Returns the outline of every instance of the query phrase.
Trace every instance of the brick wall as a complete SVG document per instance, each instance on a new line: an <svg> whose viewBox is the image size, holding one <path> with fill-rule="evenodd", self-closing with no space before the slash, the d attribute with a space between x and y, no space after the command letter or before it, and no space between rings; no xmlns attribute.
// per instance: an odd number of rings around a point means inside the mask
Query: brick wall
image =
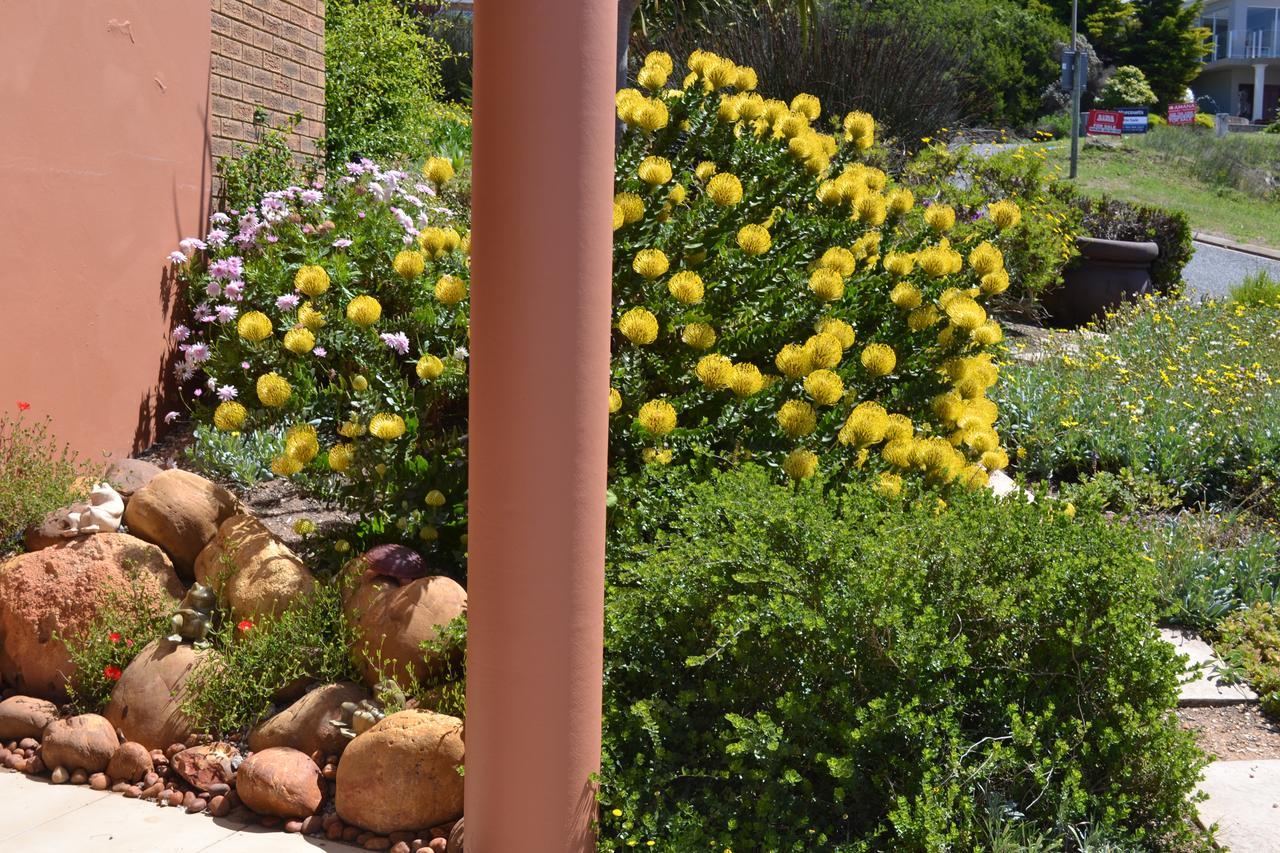
<svg viewBox="0 0 1280 853"><path fill-rule="evenodd" d="M232 153L233 142L253 140L253 116L256 105L267 109L270 124L277 125L299 111L303 117L288 141L298 154L316 154L315 140L324 134L324 0L211 0L211 150L214 158Z"/></svg>

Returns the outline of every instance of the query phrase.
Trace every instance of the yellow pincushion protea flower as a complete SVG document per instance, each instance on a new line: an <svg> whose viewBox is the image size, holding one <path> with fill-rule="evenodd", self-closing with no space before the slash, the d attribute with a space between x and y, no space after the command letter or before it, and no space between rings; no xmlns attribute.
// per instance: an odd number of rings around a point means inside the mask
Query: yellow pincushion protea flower
<svg viewBox="0 0 1280 853"><path fill-rule="evenodd" d="M354 421L346 421L338 427L339 434L348 438L355 438L364 435L368 429L364 425Z"/></svg>
<svg viewBox="0 0 1280 853"><path fill-rule="evenodd" d="M370 420L368 430L371 435L383 440L393 440L402 436L406 430L406 425L402 417L396 414L386 413L377 413Z"/></svg>
<svg viewBox="0 0 1280 853"><path fill-rule="evenodd" d="M699 275L691 271L682 271L672 276L668 283L669 292L679 302L686 305L692 305L701 302L704 296L704 283Z"/></svg>
<svg viewBox="0 0 1280 853"><path fill-rule="evenodd" d="M717 172L718 167L714 162L708 161L702 161L694 168L694 174L699 181L705 183Z"/></svg>
<svg viewBox="0 0 1280 853"><path fill-rule="evenodd" d="M250 311L240 316L237 322L237 330L240 337L253 342L259 342L271 336L273 329L271 321L264 313L257 311Z"/></svg>
<svg viewBox="0 0 1280 853"><path fill-rule="evenodd" d="M909 313L907 320L908 328L914 332L921 332L936 324L941 318L941 314L934 305L928 304L914 310Z"/></svg>
<svg viewBox="0 0 1280 853"><path fill-rule="evenodd" d="M429 507L437 509L444 506L447 501L446 497L440 490L432 489L427 494L424 499L424 503Z"/></svg>
<svg viewBox="0 0 1280 853"><path fill-rule="evenodd" d="M931 402L931 408L935 416L945 425L955 425L958 419L965 414L965 403L955 391L949 391L934 397Z"/></svg>
<svg viewBox="0 0 1280 853"><path fill-rule="evenodd" d="M764 378L758 367L749 363L740 363L733 366L733 373L730 379L730 387L735 395L740 398L749 397L759 392L764 387Z"/></svg>
<svg viewBox="0 0 1280 853"><path fill-rule="evenodd" d="M1016 226L1021 221L1021 212L1019 206L1012 201L1002 200L988 205L988 215L992 222L1002 231Z"/></svg>
<svg viewBox="0 0 1280 853"><path fill-rule="evenodd" d="M319 453L319 446L317 433L315 427L310 424L298 424L288 429L285 434L285 454L305 465L312 461Z"/></svg>
<svg viewBox="0 0 1280 853"><path fill-rule="evenodd" d="M360 295L353 298L348 304L346 310L346 317L354 324L361 327L368 327L378 322L381 316L382 309L380 304L374 297L367 295Z"/></svg>
<svg viewBox="0 0 1280 853"><path fill-rule="evenodd" d="M1002 293L1008 289L1010 285L1010 279L1006 270L999 270L982 276L980 284L981 291L987 295L996 295Z"/></svg>
<svg viewBox="0 0 1280 853"><path fill-rule="evenodd" d="M331 469L337 472L343 472L348 469L355 455L355 445L350 443L339 443L330 448L328 455L328 464Z"/></svg>
<svg viewBox="0 0 1280 853"><path fill-rule="evenodd" d="M803 377L813 370L812 356L808 349L798 344L785 344L775 358L775 365L782 374L789 379L797 379Z"/></svg>
<svg viewBox="0 0 1280 853"><path fill-rule="evenodd" d="M358 392L362 393L368 389L369 385L368 379L363 374L357 374L352 376L350 382L353 389Z"/></svg>
<svg viewBox="0 0 1280 853"><path fill-rule="evenodd" d="M795 481L801 481L813 477L818 468L819 461L817 455L811 451L804 449L795 449L788 453L782 463L782 469L789 478Z"/></svg>
<svg viewBox="0 0 1280 853"><path fill-rule="evenodd" d="M285 333L283 343L285 349L297 355L301 355L311 352L315 345L315 338L313 333L304 326L298 326Z"/></svg>
<svg viewBox="0 0 1280 853"><path fill-rule="evenodd" d="M223 431L233 432L241 429L247 417L247 409L241 404L234 401L224 401L216 409L213 416L213 423L216 428Z"/></svg>
<svg viewBox="0 0 1280 853"><path fill-rule="evenodd" d="M297 290L306 295L312 297L319 296L328 290L330 285L330 278L327 273L322 267L315 265L304 265L297 270L294 280L294 285Z"/></svg>
<svg viewBox="0 0 1280 853"><path fill-rule="evenodd" d="M820 267L812 272L809 281L809 289L820 301L829 302L837 300L843 297L845 290L844 280L838 271L825 267Z"/></svg>
<svg viewBox="0 0 1280 853"><path fill-rule="evenodd" d="M749 224L740 229L737 235L737 243L740 249L749 256L758 256L768 252L772 244L772 239L770 233L763 225Z"/></svg>
<svg viewBox="0 0 1280 853"><path fill-rule="evenodd" d="M292 476L300 472L303 467L303 463L285 454L273 458L271 466L271 471L278 476L287 477Z"/></svg>
<svg viewBox="0 0 1280 853"><path fill-rule="evenodd" d="M447 159L440 157L430 157L423 166L422 173L425 178L438 187L454 178L454 169L452 163Z"/></svg>
<svg viewBox="0 0 1280 853"><path fill-rule="evenodd" d="M852 325L845 321L834 317L827 317L819 320L814 327L816 332L833 335L839 342L843 349L848 349L855 342L856 334Z"/></svg>
<svg viewBox="0 0 1280 853"><path fill-rule="evenodd" d="M443 362L439 357L429 354L425 354L420 357L415 366L415 372L419 379L426 381L434 380L443 374L444 370L444 366Z"/></svg>
<svg viewBox="0 0 1280 853"><path fill-rule="evenodd" d="M669 268L669 261L665 253L658 249L643 249L638 252L633 260L632 267L635 272L648 280L652 280L665 274Z"/></svg>
<svg viewBox="0 0 1280 853"><path fill-rule="evenodd" d="M622 398L620 392L615 388L610 387L609 392L608 410L610 414L618 413L622 406Z"/></svg>
<svg viewBox="0 0 1280 853"><path fill-rule="evenodd" d="M670 464L674 457L673 451L669 448L647 448L642 449L641 456L642 460L645 464L664 465Z"/></svg>
<svg viewBox="0 0 1280 853"><path fill-rule="evenodd" d="M911 311L919 307L922 302L922 295L919 289L909 282L901 281L890 291L890 299L894 305L905 311Z"/></svg>
<svg viewBox="0 0 1280 853"><path fill-rule="evenodd" d="M729 207L737 204L743 199L744 191L740 179L732 173L722 172L710 175L706 187L706 192L713 202L722 207ZM711 170L715 170L715 164L705 163L699 166L700 171L705 166L709 166Z"/></svg>
<svg viewBox="0 0 1280 853"><path fill-rule="evenodd" d="M744 91L751 91L757 88L758 82L757 72L753 68L746 66L738 66L737 71L737 75L734 84L736 87Z"/></svg>
<svg viewBox="0 0 1280 853"><path fill-rule="evenodd" d="M914 267L916 260L915 255L911 253L889 252L884 259L883 265L886 270L898 277L903 277L909 274Z"/></svg>
<svg viewBox="0 0 1280 853"><path fill-rule="evenodd" d="M816 404L828 406L833 405L840 401L844 394L844 385L838 374L828 369L821 369L811 372L804 380L804 387L806 391Z"/></svg>
<svg viewBox="0 0 1280 853"><path fill-rule="evenodd" d="M956 219L954 207L944 204L932 204L925 209L924 220L927 226L934 231L939 233L948 231L954 227Z"/></svg>
<svg viewBox="0 0 1280 853"><path fill-rule="evenodd" d="M837 272L840 276L845 277L852 275L856 268L856 258L851 251L843 247L832 247L825 251L818 262L818 266Z"/></svg>
<svg viewBox="0 0 1280 853"><path fill-rule="evenodd" d="M677 184L668 192L668 201L673 205L681 205L687 200L688 192L686 187L682 184Z"/></svg>
<svg viewBox="0 0 1280 853"><path fill-rule="evenodd" d="M441 276L434 287L434 294L437 300L446 305L455 305L467 297L467 287L466 282L455 276L447 274Z"/></svg>
<svg viewBox="0 0 1280 853"><path fill-rule="evenodd" d="M315 309L309 301L303 303L300 307L298 313L298 321L306 328L312 330L317 330L325 326L327 322L323 314Z"/></svg>
<svg viewBox="0 0 1280 853"><path fill-rule="evenodd" d="M706 350L713 346L717 340L717 336L713 327L705 323L690 323L683 328L682 335L682 342L691 347L698 350Z"/></svg>
<svg viewBox="0 0 1280 853"><path fill-rule="evenodd" d="M876 493L886 498L896 498L901 494L903 487L903 480L901 476L890 472L885 472L880 474L873 486Z"/></svg>
<svg viewBox="0 0 1280 853"><path fill-rule="evenodd" d="M812 433L816 426L816 412L810 404L804 401L788 400L782 406L776 414L778 424L787 435L793 438L803 437Z"/></svg>
<svg viewBox="0 0 1280 853"><path fill-rule="evenodd" d="M900 216L908 212L913 208L915 200L913 194L909 189L903 188L896 188L887 194L886 199L886 205L890 213Z"/></svg>
<svg viewBox="0 0 1280 853"><path fill-rule="evenodd" d="M657 186L668 183L672 177L672 169L670 161L665 158L656 156L649 156L642 161L637 169L637 174L643 182L652 186Z"/></svg>
<svg viewBox="0 0 1280 853"><path fill-rule="evenodd" d="M983 276L1003 269L1004 265L1003 256L999 249L989 242L984 241L974 248L970 253L968 258L970 266L978 276Z"/></svg>
<svg viewBox="0 0 1280 853"><path fill-rule="evenodd" d="M944 309L952 324L958 328L967 331L975 330L985 323L987 319L986 311L970 296L961 295L949 301Z"/></svg>
<svg viewBox="0 0 1280 853"><path fill-rule="evenodd" d="M422 274L425 268L425 256L420 252L409 250L402 250L394 257L392 265L396 274L405 279L410 280Z"/></svg>
<svg viewBox="0 0 1280 853"><path fill-rule="evenodd" d="M952 268L952 260L948 250L937 246L930 246L916 253L916 263L929 277L938 278L951 274Z"/></svg>
<svg viewBox="0 0 1280 853"><path fill-rule="evenodd" d="M859 220L863 223L874 227L883 224L887 216L887 206L884 196L877 193L867 193L858 198L856 206Z"/></svg>
<svg viewBox="0 0 1280 853"><path fill-rule="evenodd" d="M989 346L998 343L1003 340L1003 330L997 322L989 319L975 330L970 333L970 339L977 344L984 346Z"/></svg>
<svg viewBox="0 0 1280 853"><path fill-rule="evenodd" d="M805 349L814 368L819 369L833 368L838 365L843 355L844 348L839 338L828 332L819 332L806 340Z"/></svg>
<svg viewBox="0 0 1280 853"><path fill-rule="evenodd" d="M958 478L962 484L967 488L975 491L988 485L989 481L989 477L988 472L978 465L970 465L963 468ZM1071 516L1075 515L1073 505Z"/></svg>
<svg viewBox="0 0 1280 853"><path fill-rule="evenodd" d="M875 402L867 401L860 404L853 409L838 434L838 439L841 443L858 447L865 447L883 441L889 426L889 416L882 406Z"/></svg>
<svg viewBox="0 0 1280 853"><path fill-rule="evenodd" d="M1001 448L997 448L983 453L979 461L982 466L989 471L1001 470L1008 467L1010 461L1007 452Z"/></svg>
<svg viewBox="0 0 1280 853"><path fill-rule="evenodd" d="M651 400L641 405L637 418L640 425L646 432L652 436L660 438L668 434L675 429L677 421L677 415L673 406L665 400Z"/></svg>
<svg viewBox="0 0 1280 853"><path fill-rule="evenodd" d="M874 135L875 125L873 117L868 113L860 111L855 111L847 114L843 122L843 128L845 135L845 140L851 142L860 150L866 150L874 145Z"/></svg>
<svg viewBox="0 0 1280 853"><path fill-rule="evenodd" d="M447 237L444 229L436 227L427 227L420 231L417 240L420 247L429 255L434 258L442 256L446 249ZM406 278L411 278L420 272L413 275L407 275ZM401 257L397 254L397 260Z"/></svg>
<svg viewBox="0 0 1280 853"><path fill-rule="evenodd" d="M958 415L953 418L954 424L962 429L973 429L983 427L991 427L999 417L999 410L996 404L992 400L982 397L966 400L960 400L959 396L952 393L953 398L960 401L961 408Z"/></svg>
<svg viewBox="0 0 1280 853"><path fill-rule="evenodd" d="M695 374L705 387L711 390L720 390L731 387L734 376L735 369L731 360L720 354L709 354L699 359L694 369Z"/></svg>
<svg viewBox="0 0 1280 853"><path fill-rule="evenodd" d="M644 202L638 195L631 193L620 193L615 196L614 203L622 208L625 224L632 224L643 219L645 212Z"/></svg>
<svg viewBox="0 0 1280 853"><path fill-rule="evenodd" d="M811 122L817 120L821 112L820 101L816 96L806 93L801 93L794 96L790 104L790 109L803 115Z"/></svg>
<svg viewBox="0 0 1280 853"><path fill-rule="evenodd" d="M256 384L256 392L259 400L263 405L274 408L282 406L290 399L292 392L291 386L284 378L275 373L271 372L258 377Z"/></svg>
<svg viewBox="0 0 1280 853"><path fill-rule="evenodd" d="M860 360L863 366L871 376L879 378L891 374L897 365L897 357L892 347L881 343L873 343L864 348L860 356Z"/></svg>
<svg viewBox="0 0 1280 853"><path fill-rule="evenodd" d="M615 202L613 206L612 228L615 232L626 224L625 212L622 206Z"/></svg>
<svg viewBox="0 0 1280 853"><path fill-rule="evenodd" d="M881 450L881 456L887 464L895 468L904 469L910 469L915 463L915 441L908 439L896 439L886 434L887 442Z"/></svg>
<svg viewBox="0 0 1280 853"><path fill-rule="evenodd" d="M638 345L650 345L656 340L659 328L657 318L647 309L640 307L629 309L619 320L618 328L627 339Z"/></svg>

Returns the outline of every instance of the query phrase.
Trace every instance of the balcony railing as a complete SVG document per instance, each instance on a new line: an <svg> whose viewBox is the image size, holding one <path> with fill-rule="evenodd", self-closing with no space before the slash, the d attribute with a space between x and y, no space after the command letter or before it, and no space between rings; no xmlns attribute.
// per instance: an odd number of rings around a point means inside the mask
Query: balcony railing
<svg viewBox="0 0 1280 853"><path fill-rule="evenodd" d="M1232 30L1214 35L1211 40L1212 51L1203 58L1205 62L1236 60L1267 59L1280 57L1280 25L1271 28L1246 30Z"/></svg>

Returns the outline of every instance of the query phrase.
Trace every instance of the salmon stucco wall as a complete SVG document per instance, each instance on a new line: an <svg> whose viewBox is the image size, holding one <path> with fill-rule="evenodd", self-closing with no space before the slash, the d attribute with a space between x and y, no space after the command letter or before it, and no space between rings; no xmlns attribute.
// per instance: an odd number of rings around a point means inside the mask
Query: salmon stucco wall
<svg viewBox="0 0 1280 853"><path fill-rule="evenodd" d="M0 283L0 410L13 415L20 400L31 405L25 416L52 416L54 433L85 455L122 455L151 443L162 416L171 320L178 299L165 259L183 236L202 234L210 186L209 129L210 10L207 2L163 0L0 0Z"/></svg>

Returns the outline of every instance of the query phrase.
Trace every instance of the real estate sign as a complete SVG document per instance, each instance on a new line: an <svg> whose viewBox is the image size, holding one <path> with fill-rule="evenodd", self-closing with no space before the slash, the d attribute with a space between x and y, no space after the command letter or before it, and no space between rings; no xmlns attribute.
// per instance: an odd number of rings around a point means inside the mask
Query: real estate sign
<svg viewBox="0 0 1280 853"><path fill-rule="evenodd" d="M1122 112L1114 110L1089 110L1086 126L1086 134L1107 135L1121 135L1124 131L1124 116Z"/></svg>
<svg viewBox="0 0 1280 853"><path fill-rule="evenodd" d="M1194 123L1197 107L1194 102L1181 102L1168 104L1167 118L1169 125L1189 125Z"/></svg>
<svg viewBox="0 0 1280 853"><path fill-rule="evenodd" d="M1122 133L1146 133L1149 128L1149 112L1147 107L1122 107L1117 110L1123 117Z"/></svg>

